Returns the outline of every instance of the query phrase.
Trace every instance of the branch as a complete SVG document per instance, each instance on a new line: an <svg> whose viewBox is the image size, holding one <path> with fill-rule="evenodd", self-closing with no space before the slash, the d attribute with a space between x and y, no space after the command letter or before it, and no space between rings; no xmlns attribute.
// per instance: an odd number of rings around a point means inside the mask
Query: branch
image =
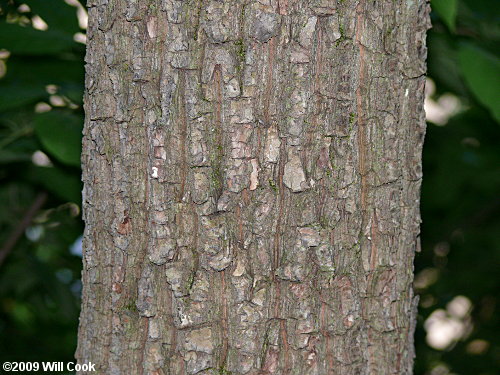
<svg viewBox="0 0 500 375"><path fill-rule="evenodd" d="M0 268L6 258L10 253L16 244L19 239L26 229L31 223L35 215L38 211L44 204L46 201L48 196L46 192L40 192L37 196L30 207L26 212L22 220L16 227L7 240L4 244L0 251Z"/></svg>

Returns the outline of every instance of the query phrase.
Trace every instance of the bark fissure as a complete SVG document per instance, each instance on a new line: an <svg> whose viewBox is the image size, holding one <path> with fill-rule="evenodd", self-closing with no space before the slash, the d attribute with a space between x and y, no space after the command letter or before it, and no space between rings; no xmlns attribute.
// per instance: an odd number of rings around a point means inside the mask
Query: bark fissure
<svg viewBox="0 0 500 375"><path fill-rule="evenodd" d="M179 374L236 375L410 374L413 361L413 334L416 307L412 289L412 264L419 228L418 200L421 177L420 155L425 127L423 108L427 6L426 1L277 1L155 0L144 2L129 0L90 1L86 74L84 145L82 155L84 190L83 214L86 225L84 240L83 300L77 357L80 362L92 361L101 374L175 375Z"/></svg>
<svg viewBox="0 0 500 375"><path fill-rule="evenodd" d="M185 109L186 93L185 73L182 69L179 73L179 95L178 102L180 121L180 144L181 164L181 184L180 188L178 201L181 202L183 201L185 193L185 188L187 176L187 171L188 167L187 162L187 152L186 148L187 128L186 107Z"/></svg>

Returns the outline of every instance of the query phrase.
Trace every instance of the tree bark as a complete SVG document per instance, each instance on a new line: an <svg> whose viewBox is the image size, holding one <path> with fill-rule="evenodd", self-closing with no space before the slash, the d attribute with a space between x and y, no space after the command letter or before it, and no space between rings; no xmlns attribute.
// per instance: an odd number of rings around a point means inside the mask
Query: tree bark
<svg viewBox="0 0 500 375"><path fill-rule="evenodd" d="M204 0L89 0L89 15L83 156L84 242L83 299L77 355L78 361L95 363L99 374L411 374L416 303L412 289L414 253L418 247L421 152L425 129L423 104L428 6L424 0L393 1L313 0L226 1Z"/></svg>

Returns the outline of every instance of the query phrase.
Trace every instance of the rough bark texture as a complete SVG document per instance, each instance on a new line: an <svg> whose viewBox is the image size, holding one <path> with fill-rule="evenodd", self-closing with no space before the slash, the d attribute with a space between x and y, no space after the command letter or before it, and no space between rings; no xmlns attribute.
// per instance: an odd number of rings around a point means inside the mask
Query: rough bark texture
<svg viewBox="0 0 500 375"><path fill-rule="evenodd" d="M421 151L425 130L423 103L428 7L424 0L316 0L224 1L202 0L89 0L89 16L83 160L85 238L84 242L83 300L77 359L96 363L99 374L411 374L414 354L413 341L416 302L412 289L414 251L418 248Z"/></svg>

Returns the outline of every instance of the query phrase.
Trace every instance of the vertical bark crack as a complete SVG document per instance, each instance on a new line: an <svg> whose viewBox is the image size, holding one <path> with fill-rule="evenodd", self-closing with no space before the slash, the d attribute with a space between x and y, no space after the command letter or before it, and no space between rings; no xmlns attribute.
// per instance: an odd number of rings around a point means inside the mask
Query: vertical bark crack
<svg viewBox="0 0 500 375"><path fill-rule="evenodd" d="M187 158L186 142L187 138L187 127L186 104L186 72L182 68L179 72L179 91L178 100L179 122L180 150L179 150L181 161L181 176L180 178L181 182L179 191L178 202L182 202L184 198L188 167Z"/></svg>

